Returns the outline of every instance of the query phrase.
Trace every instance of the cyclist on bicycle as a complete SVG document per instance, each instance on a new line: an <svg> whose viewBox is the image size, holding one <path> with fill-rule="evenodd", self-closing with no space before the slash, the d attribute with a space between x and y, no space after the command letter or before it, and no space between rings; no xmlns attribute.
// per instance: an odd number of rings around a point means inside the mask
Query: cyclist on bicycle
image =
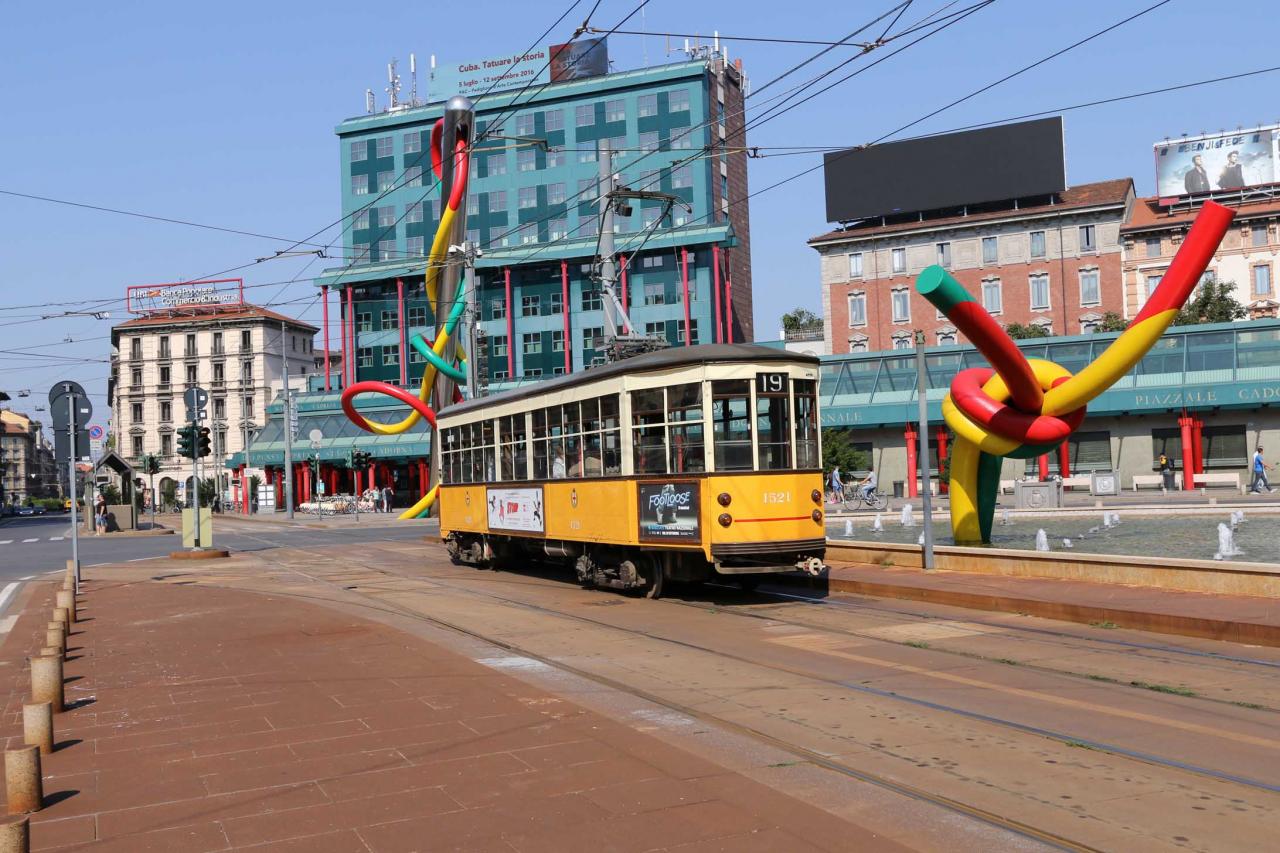
<svg viewBox="0 0 1280 853"><path fill-rule="evenodd" d="M835 465L830 476L830 484L833 502L841 500L843 496L843 484L841 480L839 467Z"/></svg>
<svg viewBox="0 0 1280 853"><path fill-rule="evenodd" d="M858 489L864 501L871 503L874 497L872 497L877 485L877 477L874 469L870 469L867 476L858 483Z"/></svg>

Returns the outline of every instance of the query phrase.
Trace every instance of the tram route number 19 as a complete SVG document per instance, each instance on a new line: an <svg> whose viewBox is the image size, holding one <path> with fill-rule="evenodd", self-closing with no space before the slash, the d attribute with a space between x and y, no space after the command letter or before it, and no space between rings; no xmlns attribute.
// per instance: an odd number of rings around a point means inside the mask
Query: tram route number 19
<svg viewBox="0 0 1280 853"><path fill-rule="evenodd" d="M787 377L787 373L758 373L756 377L757 391L758 394L786 394L788 389Z"/></svg>

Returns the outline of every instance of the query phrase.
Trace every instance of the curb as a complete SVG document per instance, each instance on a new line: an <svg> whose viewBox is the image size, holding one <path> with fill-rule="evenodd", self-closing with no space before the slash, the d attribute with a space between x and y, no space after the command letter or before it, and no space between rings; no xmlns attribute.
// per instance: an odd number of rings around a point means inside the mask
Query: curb
<svg viewBox="0 0 1280 853"><path fill-rule="evenodd" d="M229 558L230 554L227 550L210 549L201 551L182 551L172 552L168 555L170 559L181 560L203 560Z"/></svg>
<svg viewBox="0 0 1280 853"><path fill-rule="evenodd" d="M943 590L906 584L866 581L835 577L811 578L783 574L776 581L783 585L945 605L977 610L1010 613L1084 624L1109 623L1116 627L1166 634L1274 647L1280 647L1280 626L1253 622L1193 617L1020 597L1016 596Z"/></svg>

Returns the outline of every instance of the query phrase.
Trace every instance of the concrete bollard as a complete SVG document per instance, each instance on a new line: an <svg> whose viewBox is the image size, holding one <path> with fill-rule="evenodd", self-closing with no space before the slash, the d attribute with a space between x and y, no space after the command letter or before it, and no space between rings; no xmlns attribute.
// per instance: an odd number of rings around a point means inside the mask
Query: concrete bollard
<svg viewBox="0 0 1280 853"><path fill-rule="evenodd" d="M40 656L52 656L62 658L66 657L64 651L58 648L45 646L40 651Z"/></svg>
<svg viewBox="0 0 1280 853"><path fill-rule="evenodd" d="M61 590L56 593L56 605L60 608L65 608L68 612L68 619L69 623L74 623L77 621L75 593L67 590Z"/></svg>
<svg viewBox="0 0 1280 853"><path fill-rule="evenodd" d="M65 635L70 635L70 626L69 615L65 607L54 607L52 618L54 622L62 623Z"/></svg>
<svg viewBox="0 0 1280 853"><path fill-rule="evenodd" d="M23 732L25 745L38 746L41 755L47 755L52 753L54 744L53 731L52 709L50 703L45 702L23 704Z"/></svg>
<svg viewBox="0 0 1280 853"><path fill-rule="evenodd" d="M64 707L63 661L60 656L43 656L31 658L32 689L31 693L33 702L49 702L53 713L61 713Z"/></svg>
<svg viewBox="0 0 1280 853"><path fill-rule="evenodd" d="M57 649L58 654L64 654L66 646L66 638L63 633L61 627L55 623L54 627L47 628L45 642L46 647Z"/></svg>
<svg viewBox="0 0 1280 853"><path fill-rule="evenodd" d="M38 747L30 746L5 751L5 775L8 810L10 814L23 814L37 811L42 807L43 797L40 755Z"/></svg>
<svg viewBox="0 0 1280 853"><path fill-rule="evenodd" d="M29 820L25 817L12 817L0 822L0 853L29 853L30 846L29 833Z"/></svg>

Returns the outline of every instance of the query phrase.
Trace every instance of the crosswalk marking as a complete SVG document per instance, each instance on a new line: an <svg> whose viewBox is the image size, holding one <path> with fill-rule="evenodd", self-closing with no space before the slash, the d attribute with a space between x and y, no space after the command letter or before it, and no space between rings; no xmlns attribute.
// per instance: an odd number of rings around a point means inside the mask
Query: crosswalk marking
<svg viewBox="0 0 1280 853"><path fill-rule="evenodd" d="M2 611L8 601L20 584L17 582L13 582L5 586L2 592L0 590L0 611Z"/></svg>
<svg viewBox="0 0 1280 853"><path fill-rule="evenodd" d="M23 543L28 543L40 541L39 540L38 538L28 538L26 539L22 539Z"/></svg>
<svg viewBox="0 0 1280 853"><path fill-rule="evenodd" d="M57 537L50 537L48 541L63 541L65 537L59 536L55 536Z"/></svg>
<svg viewBox="0 0 1280 853"><path fill-rule="evenodd" d="M0 545L4 545L11 544L13 540L0 540Z"/></svg>
<svg viewBox="0 0 1280 853"><path fill-rule="evenodd" d="M0 635L7 634L12 629L18 618L17 614L0 619Z"/></svg>

